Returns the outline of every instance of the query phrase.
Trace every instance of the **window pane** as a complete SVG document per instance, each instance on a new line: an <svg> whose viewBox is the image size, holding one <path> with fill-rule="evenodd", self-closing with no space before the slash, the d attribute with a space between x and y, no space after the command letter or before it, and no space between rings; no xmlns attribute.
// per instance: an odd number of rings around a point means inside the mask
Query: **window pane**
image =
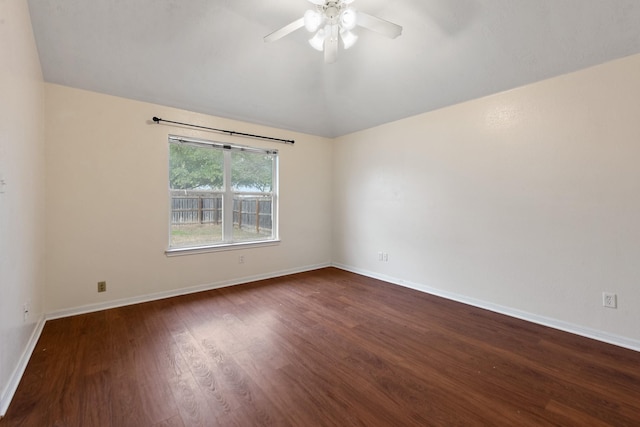
<svg viewBox="0 0 640 427"><path fill-rule="evenodd" d="M233 200L234 207L233 210L233 241L251 241L268 240L273 238L272 214L273 200L271 195L261 196L235 194Z"/></svg>
<svg viewBox="0 0 640 427"><path fill-rule="evenodd" d="M223 154L221 150L210 148L178 144L170 144L170 188L173 190L214 190L221 191L223 188Z"/></svg>
<svg viewBox="0 0 640 427"><path fill-rule="evenodd" d="M182 247L204 246L222 242L222 195L211 192L187 191L181 190L179 191L172 191L171 198L172 203L171 234L170 246L175 248Z"/></svg>
<svg viewBox="0 0 640 427"><path fill-rule="evenodd" d="M203 147L197 147L186 145L170 144L170 172L171 222L170 248L205 246L222 242L222 195L220 191L223 187L223 153L219 150Z"/></svg>
<svg viewBox="0 0 640 427"><path fill-rule="evenodd" d="M180 249L231 245L235 243L262 242L277 239L277 176L277 151L241 146L233 146L200 140L169 136L169 191L171 207L169 249Z"/></svg>
<svg viewBox="0 0 640 427"><path fill-rule="evenodd" d="M273 187L272 183L273 175L273 155L242 151L235 151L231 153L232 163L232 189L236 192L271 192Z"/></svg>

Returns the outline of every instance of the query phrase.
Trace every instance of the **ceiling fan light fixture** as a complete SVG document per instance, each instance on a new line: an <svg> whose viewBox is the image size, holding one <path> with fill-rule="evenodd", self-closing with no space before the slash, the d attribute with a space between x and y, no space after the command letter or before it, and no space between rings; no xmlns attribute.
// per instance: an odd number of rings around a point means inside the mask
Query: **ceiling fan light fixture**
<svg viewBox="0 0 640 427"><path fill-rule="evenodd" d="M341 12L339 20L341 28L346 30L350 30L354 29L357 23L357 14L355 10L348 8Z"/></svg>
<svg viewBox="0 0 640 427"><path fill-rule="evenodd" d="M321 14L316 11L312 10L307 10L304 15L304 22L305 28L310 32L316 32L322 23L323 18Z"/></svg>
<svg viewBox="0 0 640 427"><path fill-rule="evenodd" d="M342 40L344 49L348 49L352 46L354 45L358 38L359 37L350 31L343 29L340 32L340 36Z"/></svg>
<svg viewBox="0 0 640 427"><path fill-rule="evenodd" d="M309 44L315 49L319 51L323 51L324 47L325 37L326 39L326 33L324 29L321 29L317 31L317 33L310 39L309 40Z"/></svg>
<svg viewBox="0 0 640 427"><path fill-rule="evenodd" d="M303 16L264 37L264 42L273 42L303 27L309 32L315 34L307 41L314 49L324 53L325 63L331 63L336 61L340 43L342 39L343 49L348 49L356 43L358 36L352 31L359 26L389 38L395 38L402 34L402 26L393 23L369 14L354 10L350 6L354 0L307 0L315 6L305 12Z"/></svg>

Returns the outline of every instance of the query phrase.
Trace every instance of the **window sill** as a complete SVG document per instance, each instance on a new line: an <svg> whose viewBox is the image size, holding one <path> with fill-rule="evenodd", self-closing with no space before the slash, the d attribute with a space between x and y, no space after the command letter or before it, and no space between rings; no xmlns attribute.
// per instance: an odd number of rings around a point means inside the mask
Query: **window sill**
<svg viewBox="0 0 640 427"><path fill-rule="evenodd" d="M256 242L241 242L228 244L224 244L205 246L182 248L177 248L167 249L164 254L168 257L171 257L188 255L206 253L227 251L244 249L279 245L280 241L281 240L278 239L272 240Z"/></svg>

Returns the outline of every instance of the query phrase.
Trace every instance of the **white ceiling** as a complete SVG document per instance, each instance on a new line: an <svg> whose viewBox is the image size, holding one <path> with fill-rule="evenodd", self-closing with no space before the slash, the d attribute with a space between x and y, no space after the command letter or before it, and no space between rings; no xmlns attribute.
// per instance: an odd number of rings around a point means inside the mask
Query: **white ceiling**
<svg viewBox="0 0 640 427"><path fill-rule="evenodd" d="M322 54L308 46L309 33L302 29L274 43L264 43L262 37L300 17L311 4L304 0L28 0L44 77L48 82L225 117L323 136L334 137L511 88L640 52L640 0L355 0L352 7L403 26L403 35L392 40L359 28L360 39L349 51L339 51L337 63L324 64Z"/></svg>

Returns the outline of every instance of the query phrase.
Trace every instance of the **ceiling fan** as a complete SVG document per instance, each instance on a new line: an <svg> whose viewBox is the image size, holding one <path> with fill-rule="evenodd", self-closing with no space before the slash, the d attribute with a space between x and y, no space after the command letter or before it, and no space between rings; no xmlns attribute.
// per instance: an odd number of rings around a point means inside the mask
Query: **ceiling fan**
<svg viewBox="0 0 640 427"><path fill-rule="evenodd" d="M324 59L326 63L336 62L337 57L339 38L342 42L344 49L351 47L359 37L351 31L357 26L365 28L390 38L397 38L402 32L402 27L398 25L362 12L355 10L349 6L354 0L308 0L316 7L305 12L304 16L264 37L264 42L273 42L303 27L308 31L315 34L309 41L310 45L317 50L324 51Z"/></svg>

